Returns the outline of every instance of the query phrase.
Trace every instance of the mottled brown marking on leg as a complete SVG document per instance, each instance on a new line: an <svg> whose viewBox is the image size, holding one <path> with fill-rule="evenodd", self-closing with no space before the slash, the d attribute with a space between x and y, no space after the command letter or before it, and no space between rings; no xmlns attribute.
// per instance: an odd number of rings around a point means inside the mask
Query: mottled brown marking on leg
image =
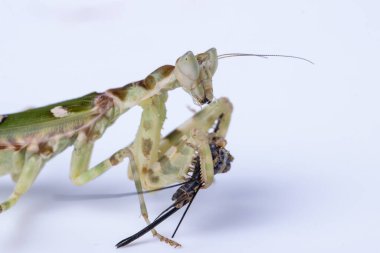
<svg viewBox="0 0 380 253"><path fill-rule="evenodd" d="M91 131L89 135L88 136L88 140L93 141L97 140L98 139L102 136L102 132L98 130L94 129L96 130Z"/></svg>
<svg viewBox="0 0 380 253"><path fill-rule="evenodd" d="M124 87L121 88L109 89L107 92L118 98L123 101L125 100L128 94L128 88Z"/></svg>
<svg viewBox="0 0 380 253"><path fill-rule="evenodd" d="M181 138L179 137L183 135L183 134L180 130L176 129L172 131L167 137L167 139L171 142L169 143L174 144L173 140L174 142L174 140L178 140Z"/></svg>
<svg viewBox="0 0 380 253"><path fill-rule="evenodd" d="M148 168L144 166L142 169L142 173L145 174L149 173L148 172Z"/></svg>
<svg viewBox="0 0 380 253"><path fill-rule="evenodd" d="M162 77L163 78L164 78L171 74L174 69L174 66L170 65L166 65L162 66L155 70L153 73L160 73Z"/></svg>
<svg viewBox="0 0 380 253"><path fill-rule="evenodd" d="M88 138L86 139L90 139L90 137L92 134L92 126L87 126L89 127L86 127L82 129L81 128L81 132Z"/></svg>
<svg viewBox="0 0 380 253"><path fill-rule="evenodd" d="M149 90L153 88L154 88L155 82L155 80L152 81L149 75L146 79L142 80L136 82L135 85L139 86L147 90ZM155 78L153 77L152 77L153 79ZM146 81L147 80L149 81Z"/></svg>
<svg viewBox="0 0 380 253"><path fill-rule="evenodd" d="M142 150L145 157L148 157L151 151L153 143L152 142L150 139L143 139L143 141Z"/></svg>
<svg viewBox="0 0 380 253"><path fill-rule="evenodd" d="M119 163L119 159L117 158L116 154L115 154L111 156L109 160L112 166L114 166L118 164Z"/></svg>
<svg viewBox="0 0 380 253"><path fill-rule="evenodd" d="M47 156L51 155L53 153L53 149L48 143L44 142L38 144L39 152L40 155Z"/></svg>
<svg viewBox="0 0 380 253"><path fill-rule="evenodd" d="M144 85L146 89L150 90L154 88L156 84L156 79L151 75L150 75L146 77L143 82L144 82Z"/></svg>

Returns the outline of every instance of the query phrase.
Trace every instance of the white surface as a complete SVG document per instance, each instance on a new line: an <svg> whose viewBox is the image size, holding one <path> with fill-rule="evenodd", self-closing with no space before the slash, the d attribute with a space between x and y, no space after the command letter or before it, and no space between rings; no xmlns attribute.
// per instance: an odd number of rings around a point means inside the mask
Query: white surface
<svg viewBox="0 0 380 253"><path fill-rule="evenodd" d="M189 50L201 52L215 46L220 53L242 52L290 54L309 58L317 64L311 65L301 61L276 58L237 58L222 60L214 79L214 90L217 97L228 96L234 104L234 112L227 145L236 159L230 173L218 176L215 185L199 194L181 227L176 239L184 245L182 252L355 252L379 252L380 217L379 187L380 149L379 89L380 29L379 6L376 1L219 1L190 0L186 1L16 1L0 1L0 113L7 113L83 95L94 90L101 91L143 78L162 64L173 64L178 56ZM125 179L126 163L112 170L90 184L79 188L72 185L68 179L70 151L66 151L47 165L31 189L12 210L0 215L0 252L116 252L113 245L121 239L144 227L143 219L139 217L137 197L110 200L64 201L58 195L94 193L113 193L133 191L133 183ZM124 117L107 132L96 148L94 164L131 141L137 128L140 110L136 109ZM179 90L170 93L165 134L192 115L185 106L195 107L187 94ZM117 252L164 252L173 250L147 235L131 246ZM152 218L169 205L172 191L150 195L147 199ZM0 198L5 199L11 191L13 185L8 176L0 179ZM179 220L178 215L158 227L162 234L170 235Z"/></svg>

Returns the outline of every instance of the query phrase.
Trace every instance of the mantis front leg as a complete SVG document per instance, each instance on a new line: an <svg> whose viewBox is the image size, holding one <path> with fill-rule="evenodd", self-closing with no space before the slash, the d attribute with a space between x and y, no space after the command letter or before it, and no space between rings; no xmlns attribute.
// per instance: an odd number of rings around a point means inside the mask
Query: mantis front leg
<svg viewBox="0 0 380 253"><path fill-rule="evenodd" d="M194 115L193 117L186 121L162 140L160 146L161 153L165 153L172 147L177 145L181 138L192 135L196 140L196 145L201 161L201 169L203 177L204 187L205 188L209 187L213 181L213 174L214 176L213 165L211 155L208 145L208 139L205 138L210 128L217 122L218 122L217 130L214 137L221 137L224 139L228 130L231 118L233 107L230 101L226 98L220 98L215 101ZM174 183L175 181L167 180L167 183Z"/></svg>
<svg viewBox="0 0 380 253"><path fill-rule="evenodd" d="M218 119L220 119L216 136L224 138L227 132L230 121L232 106L228 99L222 98L217 100L196 114L164 138L160 140L160 132L166 112L164 105L166 98L165 93L164 95L151 98L142 105L143 111L140 127L133 145L123 148L116 152L109 158L100 163L93 168L88 169L89 160L93 144L86 142L84 137L82 141L78 140L73 154L71 175L74 183L80 185L90 181L100 175L113 166L118 164L128 157L130 161L129 177L135 181L137 192L141 192L145 189L156 189L173 183L185 181L188 167L194 157L194 151L197 150L201 161L202 173L204 176L204 187L208 187L213 182L213 163L208 143L207 135L208 131ZM139 194L140 207L142 215L147 223L150 224L147 210L143 194ZM156 230L152 230L153 235L166 242L174 246L180 246L179 244L158 234Z"/></svg>
<svg viewBox="0 0 380 253"><path fill-rule="evenodd" d="M143 106L144 110L139 130L133 148L135 154L135 158L141 158L138 164L136 159L136 166L131 163L129 175L134 179L137 191L140 192L144 189L156 189L168 185L172 183L186 181L186 175L190 165L195 156L199 156L200 160L202 178L205 188L211 185L213 181L214 171L214 166L211 151L209 145L209 136L208 131L217 121L218 124L215 136L224 139L229 126L232 110L232 104L225 98L219 99L199 112L170 134L159 143L160 140L159 135L166 112L164 106L165 99L161 99L157 97ZM142 214L148 225L150 224L144 199L142 194L139 194L140 206ZM180 246L179 244L158 234L155 230L151 230L154 236L174 246Z"/></svg>

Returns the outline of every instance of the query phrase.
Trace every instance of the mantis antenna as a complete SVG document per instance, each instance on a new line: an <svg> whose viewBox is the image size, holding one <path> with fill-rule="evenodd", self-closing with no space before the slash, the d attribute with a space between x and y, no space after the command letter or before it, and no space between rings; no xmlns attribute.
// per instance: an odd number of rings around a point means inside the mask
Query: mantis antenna
<svg viewBox="0 0 380 253"><path fill-rule="evenodd" d="M296 56L289 55L273 54L256 54L238 53L226 53L228 54L224 54L218 55L218 59L222 59L226 58L235 57L250 56L266 58L271 57L276 57L291 58L305 61L311 64L315 64L313 62L305 58Z"/></svg>

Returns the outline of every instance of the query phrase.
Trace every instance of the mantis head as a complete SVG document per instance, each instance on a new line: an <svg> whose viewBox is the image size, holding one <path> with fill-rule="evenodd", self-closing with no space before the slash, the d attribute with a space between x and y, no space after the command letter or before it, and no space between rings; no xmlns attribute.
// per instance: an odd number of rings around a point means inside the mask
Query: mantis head
<svg viewBox="0 0 380 253"><path fill-rule="evenodd" d="M265 58L272 57L278 57L291 58L305 61L314 64L309 60L298 56L275 54L258 54L236 53L232 53L217 55L216 48L212 48L205 52L195 55L190 51L177 59L175 66L174 73L177 80L184 90L192 96L195 103L201 105L211 102L214 97L213 95L212 78L218 66L218 60L226 58L235 57L249 56Z"/></svg>
<svg viewBox="0 0 380 253"><path fill-rule="evenodd" d="M195 103L201 105L208 103L212 101L214 97L213 95L212 78L217 68L218 62L218 56L215 48L212 48L207 51L201 54L195 55L190 51L185 54L179 58L176 62L175 68L174 72L177 80L184 90L192 96Z"/></svg>

